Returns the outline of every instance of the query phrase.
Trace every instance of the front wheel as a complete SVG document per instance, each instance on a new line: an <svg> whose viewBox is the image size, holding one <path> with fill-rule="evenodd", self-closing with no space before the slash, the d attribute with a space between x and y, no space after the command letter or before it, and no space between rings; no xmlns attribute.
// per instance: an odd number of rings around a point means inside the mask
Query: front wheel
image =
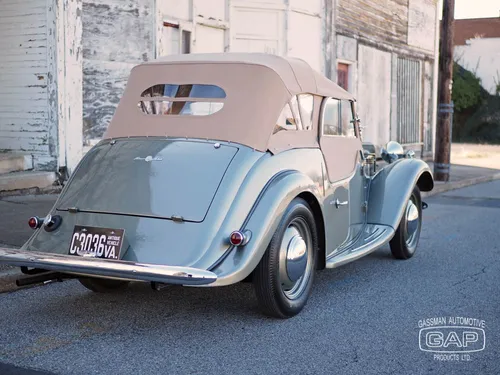
<svg viewBox="0 0 500 375"><path fill-rule="evenodd" d="M318 240L314 217L307 202L300 198L296 198L289 205L263 257L254 272L253 281L258 302L260 307L264 314L278 318L289 318L299 313L305 306L311 292L313 282L317 256Z"/></svg>
<svg viewBox="0 0 500 375"><path fill-rule="evenodd" d="M394 257L398 259L408 259L412 257L416 250L419 240L422 224L422 204L420 191L417 185L415 186L405 208L399 225L394 236L390 242L391 251Z"/></svg>

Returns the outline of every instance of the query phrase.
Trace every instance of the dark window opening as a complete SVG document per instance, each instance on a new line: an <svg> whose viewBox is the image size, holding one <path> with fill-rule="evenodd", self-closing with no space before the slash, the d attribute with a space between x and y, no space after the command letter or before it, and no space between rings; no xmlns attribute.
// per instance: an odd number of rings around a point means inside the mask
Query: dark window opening
<svg viewBox="0 0 500 375"><path fill-rule="evenodd" d="M191 33L190 31L182 30L182 34L181 41L182 39L181 48L181 53L183 54L187 54L191 53Z"/></svg>
<svg viewBox="0 0 500 375"><path fill-rule="evenodd" d="M347 64L342 63L338 63L337 72L337 81L338 85L347 91L348 91L349 87L349 65Z"/></svg>

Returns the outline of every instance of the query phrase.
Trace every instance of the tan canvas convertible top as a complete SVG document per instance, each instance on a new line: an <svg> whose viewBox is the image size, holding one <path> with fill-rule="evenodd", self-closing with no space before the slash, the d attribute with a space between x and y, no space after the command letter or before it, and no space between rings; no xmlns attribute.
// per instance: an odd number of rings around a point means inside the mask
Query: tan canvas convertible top
<svg viewBox="0 0 500 375"><path fill-rule="evenodd" d="M349 100L355 100L352 96L333 82L311 68L305 61L294 58L286 58L268 54L246 53L223 53L219 54L199 54L175 55L139 65L133 68L123 96L104 138L111 138L135 136L163 136L197 138L231 141L247 145L261 151L266 151L276 122L283 108L293 95L304 93ZM226 94L224 98L216 99L224 105L220 111L204 116L162 115L152 115L143 112L140 107L143 92L152 86L165 84L178 85L214 85L220 87ZM180 100L162 96L164 100ZM211 101L206 98L197 98L201 101Z"/></svg>

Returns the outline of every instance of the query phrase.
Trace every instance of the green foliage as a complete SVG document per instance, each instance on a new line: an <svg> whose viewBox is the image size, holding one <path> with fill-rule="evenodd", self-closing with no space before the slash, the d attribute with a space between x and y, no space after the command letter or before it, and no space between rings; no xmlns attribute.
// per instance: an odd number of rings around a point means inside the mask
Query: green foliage
<svg viewBox="0 0 500 375"><path fill-rule="evenodd" d="M495 81L497 91L496 95L490 95L480 84L480 79L473 73L454 63L454 80L452 96L455 106L455 111L453 121L453 141L496 144L500 144L500 75L498 72Z"/></svg>
<svg viewBox="0 0 500 375"><path fill-rule="evenodd" d="M473 73L465 69L458 64L454 62L453 82L452 99L454 103L455 111L460 111L477 106L481 103L482 89L480 79Z"/></svg>
<svg viewBox="0 0 500 375"><path fill-rule="evenodd" d="M466 120L462 137L463 141L478 143L500 144L500 96L494 96L492 95L483 100L481 105L476 112Z"/></svg>

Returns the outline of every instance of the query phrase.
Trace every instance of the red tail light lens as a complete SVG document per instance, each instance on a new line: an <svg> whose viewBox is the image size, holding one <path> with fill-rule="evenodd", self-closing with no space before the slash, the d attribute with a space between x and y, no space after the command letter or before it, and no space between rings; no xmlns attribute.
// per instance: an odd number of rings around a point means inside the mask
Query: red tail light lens
<svg viewBox="0 0 500 375"><path fill-rule="evenodd" d="M233 231L230 236L230 243L234 246L239 246L245 243L245 237L243 233L239 231Z"/></svg>
<svg viewBox="0 0 500 375"><path fill-rule="evenodd" d="M38 217L34 216L36 217L31 217L28 222L30 228L34 230L39 228L41 225L41 221Z"/></svg>
<svg viewBox="0 0 500 375"><path fill-rule="evenodd" d="M231 234L229 238L229 242L234 246L238 247L239 246L244 246L250 241L252 236L252 232L250 230L246 230L244 231L233 231Z"/></svg>

